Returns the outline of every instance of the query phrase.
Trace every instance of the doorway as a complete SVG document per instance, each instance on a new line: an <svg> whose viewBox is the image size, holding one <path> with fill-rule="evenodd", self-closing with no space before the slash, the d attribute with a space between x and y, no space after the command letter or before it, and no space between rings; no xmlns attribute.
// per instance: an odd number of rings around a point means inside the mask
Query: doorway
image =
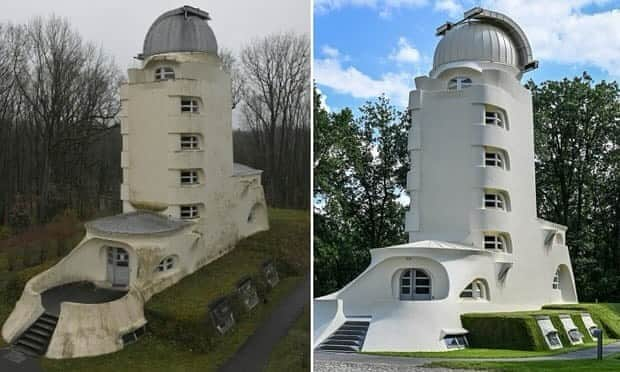
<svg viewBox="0 0 620 372"><path fill-rule="evenodd" d="M109 282L115 287L127 287L129 284L129 255L125 249L117 247L107 247L107 277Z"/></svg>

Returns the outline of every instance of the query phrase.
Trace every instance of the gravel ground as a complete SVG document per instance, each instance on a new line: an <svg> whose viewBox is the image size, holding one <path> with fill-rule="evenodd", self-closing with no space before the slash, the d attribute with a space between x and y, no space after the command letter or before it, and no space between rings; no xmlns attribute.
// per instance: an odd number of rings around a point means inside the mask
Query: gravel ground
<svg viewBox="0 0 620 372"><path fill-rule="evenodd" d="M476 372L472 370L460 370L441 368L431 368L415 366L397 365L378 363L366 363L348 362L329 360L315 360L313 372L406 372L465 372Z"/></svg>

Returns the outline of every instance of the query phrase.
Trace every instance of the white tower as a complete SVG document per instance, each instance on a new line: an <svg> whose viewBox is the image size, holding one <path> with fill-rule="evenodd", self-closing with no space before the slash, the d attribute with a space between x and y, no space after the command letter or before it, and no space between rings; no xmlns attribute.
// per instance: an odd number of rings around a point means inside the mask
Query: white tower
<svg viewBox="0 0 620 372"><path fill-rule="evenodd" d="M528 310L537 310L546 304L577 302L577 298L568 249L564 242L566 227L537 218L536 205L532 103L530 92L521 85L520 79L524 73L537 67L527 38L517 24L504 15L479 8L466 12L463 20L442 26L436 31L442 38L436 48L433 68L429 75L416 78L416 89L410 93L409 108L412 118L408 144L411 162L406 186L412 200L405 224L410 243L371 250L371 263L364 272L341 290L315 301L315 345L326 350L402 351L423 350L446 350L448 343L467 333L461 326L460 315L464 313ZM353 346L340 342L338 330L344 324L363 324L367 326L360 343Z"/></svg>

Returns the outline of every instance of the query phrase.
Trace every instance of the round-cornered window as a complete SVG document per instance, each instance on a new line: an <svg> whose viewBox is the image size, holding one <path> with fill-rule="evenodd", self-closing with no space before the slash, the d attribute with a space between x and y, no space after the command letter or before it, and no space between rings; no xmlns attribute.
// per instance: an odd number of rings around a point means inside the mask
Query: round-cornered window
<svg viewBox="0 0 620 372"><path fill-rule="evenodd" d="M155 80L159 81L171 79L175 79L175 73L172 67L166 66L162 67L160 67L155 70Z"/></svg>
<svg viewBox="0 0 620 372"><path fill-rule="evenodd" d="M169 256L159 261L161 262L157 265L156 270L158 272L164 272L172 270L177 264L177 257L175 256Z"/></svg>

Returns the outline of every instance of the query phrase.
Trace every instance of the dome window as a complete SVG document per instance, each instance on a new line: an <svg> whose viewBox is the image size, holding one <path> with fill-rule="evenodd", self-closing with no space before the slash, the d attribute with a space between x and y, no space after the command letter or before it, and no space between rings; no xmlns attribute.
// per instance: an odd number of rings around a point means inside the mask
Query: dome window
<svg viewBox="0 0 620 372"><path fill-rule="evenodd" d="M183 97L181 100L181 112L198 113L199 111L199 104L197 99L188 97Z"/></svg>
<svg viewBox="0 0 620 372"><path fill-rule="evenodd" d="M472 80L469 78L460 76L450 79L448 83L448 90L461 90L470 87L472 84Z"/></svg>
<svg viewBox="0 0 620 372"><path fill-rule="evenodd" d="M160 67L155 70L155 80L160 81L164 80L175 79L175 73L173 69L173 68L167 66L165 67Z"/></svg>

